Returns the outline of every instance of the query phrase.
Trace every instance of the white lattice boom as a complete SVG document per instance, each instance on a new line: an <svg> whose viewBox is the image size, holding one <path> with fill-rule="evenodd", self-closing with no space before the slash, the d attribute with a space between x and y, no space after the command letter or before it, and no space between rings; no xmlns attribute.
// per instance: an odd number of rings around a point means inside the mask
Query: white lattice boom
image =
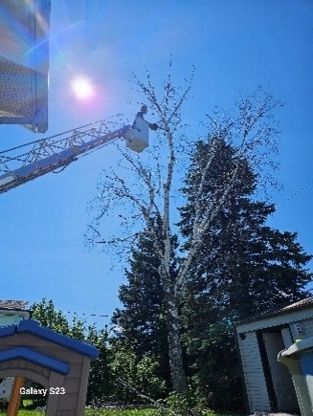
<svg viewBox="0 0 313 416"><path fill-rule="evenodd" d="M50 11L50 0L1 0L0 7L0 124L21 124L35 132L46 132L48 125L48 85L49 51Z"/></svg>

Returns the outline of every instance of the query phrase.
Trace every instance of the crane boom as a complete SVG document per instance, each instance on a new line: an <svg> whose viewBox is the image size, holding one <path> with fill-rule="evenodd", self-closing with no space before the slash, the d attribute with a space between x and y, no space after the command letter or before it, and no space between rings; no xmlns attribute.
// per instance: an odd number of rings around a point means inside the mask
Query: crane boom
<svg viewBox="0 0 313 416"><path fill-rule="evenodd" d="M131 149L140 152L148 145L148 123L144 122L147 126L141 125L141 128L136 127L136 119L133 126L126 125L115 131L108 131L108 125L107 120L102 120L44 139L42 139L13 148L6 151L0 152L0 193L4 193L11 189L23 184L45 174L68 165L84 154L113 142L120 138L124 138Z"/></svg>

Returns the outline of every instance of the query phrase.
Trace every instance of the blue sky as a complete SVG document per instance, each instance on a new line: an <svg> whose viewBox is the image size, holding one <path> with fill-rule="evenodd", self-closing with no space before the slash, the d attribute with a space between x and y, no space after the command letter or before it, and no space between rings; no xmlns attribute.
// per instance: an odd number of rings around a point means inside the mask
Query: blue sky
<svg viewBox="0 0 313 416"><path fill-rule="evenodd" d="M284 186L283 191L274 195L278 211L269 221L270 225L281 230L299 232L298 240L308 253L313 253L312 229L313 177L312 167L313 49L313 3L308 0L236 0L180 0L149 2L118 0L52 0L50 53L49 129L45 137L100 119L119 113L131 118L142 98L129 83L131 70L140 77L145 75L145 67L149 68L157 84L166 75L168 63L173 54L175 80L180 84L190 74L192 64L196 69L191 99L185 109L189 123L196 123L217 104L231 109L239 90L250 94L258 84L270 86L276 97L285 102L285 106L276 113L282 130L279 179ZM83 239L88 220L86 209L88 203L96 194L95 185L103 166L114 166L119 162L115 146L109 146L78 161L59 174L50 174L1 195L1 231L2 299L21 299L38 302L44 297L53 299L57 308L66 311L91 314L110 314L119 305L117 294L119 285L124 281L123 275L117 271L111 272L112 258L96 251L89 252L84 248ZM41 138L17 126L1 126L1 150ZM88 77L96 87L96 94L92 101L81 101L74 97L70 88L71 79L79 74ZM99 318L99 325L106 323L108 319ZM311 182L304 190L289 198ZM115 227L113 218L108 227Z"/></svg>

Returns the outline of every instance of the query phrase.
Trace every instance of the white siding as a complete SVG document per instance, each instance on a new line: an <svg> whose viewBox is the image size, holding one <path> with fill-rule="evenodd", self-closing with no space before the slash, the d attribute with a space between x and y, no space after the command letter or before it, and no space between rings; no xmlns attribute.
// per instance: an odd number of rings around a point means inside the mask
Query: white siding
<svg viewBox="0 0 313 416"><path fill-rule="evenodd" d="M261 329L274 327L275 326L285 325L290 323L294 323L305 320L313 321L313 308L298 311L290 312L284 314L271 317L265 317L262 319L247 323L243 323L237 326L237 333L244 333ZM313 323L310 327L313 332Z"/></svg>
<svg viewBox="0 0 313 416"><path fill-rule="evenodd" d="M313 337L313 318L310 318L312 319L299 320L295 323L299 323L301 327L301 333L298 333L293 323L290 324L290 329L294 340L299 339Z"/></svg>
<svg viewBox="0 0 313 416"><path fill-rule="evenodd" d="M264 332L263 337L266 350L272 378L273 385L277 402L278 408L280 412L296 412L298 409L296 396L291 376L289 371L285 366L278 362L277 357L278 353L284 349L284 342L281 333L268 333Z"/></svg>
<svg viewBox="0 0 313 416"><path fill-rule="evenodd" d="M308 337L312 337L313 335L313 318L311 319L306 320L302 323L304 324L304 330L307 338Z"/></svg>
<svg viewBox="0 0 313 416"><path fill-rule="evenodd" d="M243 341L239 336L238 341L241 357L245 381L249 404L250 411L271 411L265 378L262 365L258 343L256 333L254 332L246 333L246 337Z"/></svg>
<svg viewBox="0 0 313 416"><path fill-rule="evenodd" d="M288 328L283 328L281 331L282 336L284 344L284 349L288 349L293 343L293 338L292 340L290 329Z"/></svg>

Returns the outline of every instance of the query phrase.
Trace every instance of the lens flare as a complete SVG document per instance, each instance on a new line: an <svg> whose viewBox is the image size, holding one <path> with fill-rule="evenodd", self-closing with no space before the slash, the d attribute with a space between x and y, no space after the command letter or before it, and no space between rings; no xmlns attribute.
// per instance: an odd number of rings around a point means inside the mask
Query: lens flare
<svg viewBox="0 0 313 416"><path fill-rule="evenodd" d="M93 89L92 85L87 79L83 78L76 78L72 81L71 86L72 84L72 89L77 98L82 99L86 99L90 98L93 94Z"/></svg>

